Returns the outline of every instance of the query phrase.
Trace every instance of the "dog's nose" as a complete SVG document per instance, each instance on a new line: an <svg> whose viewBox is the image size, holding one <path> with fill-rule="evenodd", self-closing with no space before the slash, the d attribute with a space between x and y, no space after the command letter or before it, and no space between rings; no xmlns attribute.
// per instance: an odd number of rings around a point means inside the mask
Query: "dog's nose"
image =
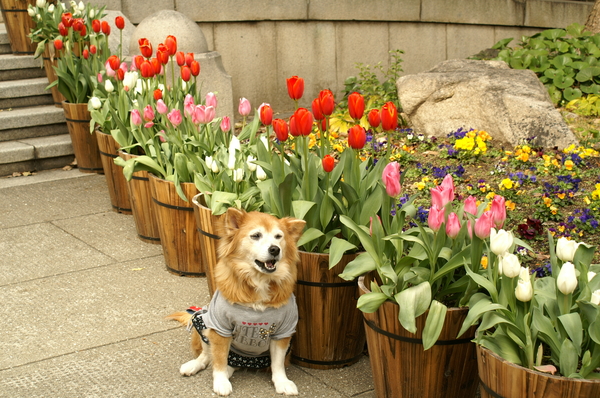
<svg viewBox="0 0 600 398"><path fill-rule="evenodd" d="M275 257L275 256L279 255L280 251L280 248L277 246L273 245L269 247L268 251L270 255Z"/></svg>

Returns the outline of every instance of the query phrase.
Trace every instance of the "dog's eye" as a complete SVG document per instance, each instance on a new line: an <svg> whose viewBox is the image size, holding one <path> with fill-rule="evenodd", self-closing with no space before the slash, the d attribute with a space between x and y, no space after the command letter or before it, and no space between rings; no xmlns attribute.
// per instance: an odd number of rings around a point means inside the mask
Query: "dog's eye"
<svg viewBox="0 0 600 398"><path fill-rule="evenodd" d="M284 236L281 234L276 234L275 237L275 239L279 239L278 240L282 238Z"/></svg>
<svg viewBox="0 0 600 398"><path fill-rule="evenodd" d="M251 235L250 234L251 239L255 240L259 240L262 236L263 235L259 232L257 232L255 233Z"/></svg>

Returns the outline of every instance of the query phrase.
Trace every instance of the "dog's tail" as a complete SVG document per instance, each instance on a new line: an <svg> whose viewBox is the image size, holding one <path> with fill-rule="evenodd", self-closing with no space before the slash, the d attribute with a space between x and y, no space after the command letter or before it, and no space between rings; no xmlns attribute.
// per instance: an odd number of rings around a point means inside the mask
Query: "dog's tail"
<svg viewBox="0 0 600 398"><path fill-rule="evenodd" d="M186 326L188 325L192 318L192 314L185 312L181 311L183 312L176 312L166 317L166 319L178 321L181 325Z"/></svg>

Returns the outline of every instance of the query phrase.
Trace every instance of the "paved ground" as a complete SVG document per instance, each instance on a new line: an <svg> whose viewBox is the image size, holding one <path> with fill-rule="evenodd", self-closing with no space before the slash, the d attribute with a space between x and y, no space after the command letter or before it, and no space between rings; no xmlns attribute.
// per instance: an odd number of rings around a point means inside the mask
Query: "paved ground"
<svg viewBox="0 0 600 398"><path fill-rule="evenodd" d="M54 170L27 177L0 178L0 366L0 397L213 397L210 372L202 372L194 377L184 378L178 374L179 365L191 359L188 333L175 322L164 320L164 316L192 305L203 305L209 301L206 279L175 276L166 270L160 246L145 243L137 239L133 217L112 212L104 175L83 174L77 170ZM291 365L287 374L298 386L301 397L374 397L370 366L366 356L358 363L345 369L320 371ZM277 397L268 373L243 371L233 375L234 397Z"/></svg>

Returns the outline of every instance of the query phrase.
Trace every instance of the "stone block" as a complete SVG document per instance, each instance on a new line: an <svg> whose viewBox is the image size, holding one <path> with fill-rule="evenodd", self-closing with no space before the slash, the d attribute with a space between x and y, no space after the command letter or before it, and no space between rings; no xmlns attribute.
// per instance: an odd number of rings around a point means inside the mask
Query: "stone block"
<svg viewBox="0 0 600 398"><path fill-rule="evenodd" d="M175 10L175 0L155 0L153 1L123 1L121 11L130 18L130 19L134 24L138 24L146 18L151 15L162 10Z"/></svg>
<svg viewBox="0 0 600 398"><path fill-rule="evenodd" d="M349 21L353 20L368 21L418 21L420 17L420 8L421 0L405 0L401 1L379 0L364 1L360 0L311 0L309 5L308 14L309 20L336 20Z"/></svg>
<svg viewBox="0 0 600 398"><path fill-rule="evenodd" d="M21 143L34 147L35 159L42 159L72 155L73 153L72 143L69 135L66 134L52 136L33 138L22 140Z"/></svg>
<svg viewBox="0 0 600 398"><path fill-rule="evenodd" d="M476 54L485 49L490 48L495 44L494 37L494 31L485 26L473 25L467 25L449 24L447 27L447 59L464 59Z"/></svg>
<svg viewBox="0 0 600 398"><path fill-rule="evenodd" d="M233 103L237 118L237 105L240 98L245 96L250 102L254 110L263 102L269 102L274 105L272 98L277 91L277 82L275 78L278 65L277 43L275 26L275 22L261 22L250 24L233 22L229 23L216 24L214 32L215 45L222 57L224 67L232 77Z"/></svg>
<svg viewBox="0 0 600 398"><path fill-rule="evenodd" d="M214 34L215 26L219 24L211 23L198 23L198 25L201 29L205 37L206 43L207 41L208 51L216 51L214 43Z"/></svg>
<svg viewBox="0 0 600 398"><path fill-rule="evenodd" d="M232 79L223 66L221 55L217 52L206 52L208 53L195 54L195 59L201 64L201 71L198 77L198 84L201 90L201 94L204 96L209 92L213 92L217 94L218 104L216 111L216 117L229 116L233 121L234 115L234 105L232 85Z"/></svg>
<svg viewBox="0 0 600 398"><path fill-rule="evenodd" d="M26 161L30 160L34 158L34 146L23 143L14 141L10 141L6 142L0 142L0 164L6 164Z"/></svg>
<svg viewBox="0 0 600 398"><path fill-rule="evenodd" d="M533 0L526 1L526 9L524 21L526 26L549 28L564 28L573 23L584 24L594 4L590 2L545 1Z"/></svg>
<svg viewBox="0 0 600 398"><path fill-rule="evenodd" d="M402 66L403 70L403 75L410 74L419 73L429 69L442 61L446 59L447 34L446 25L442 24L412 23L409 22L405 23L390 23L389 34L389 46L390 50L399 49L404 51L403 62Z"/></svg>
<svg viewBox="0 0 600 398"><path fill-rule="evenodd" d="M124 3L120 0L96 0L92 3L98 7L105 6L106 6L106 10L122 10L122 3Z"/></svg>
<svg viewBox="0 0 600 398"><path fill-rule="evenodd" d="M65 122L64 114L63 110L54 106L42 106L30 109L22 108L0 113L0 131L7 130L15 128L19 128Z"/></svg>
<svg viewBox="0 0 600 398"><path fill-rule="evenodd" d="M290 0L282 1L278 0L250 1L226 0L217 1L205 0L177 0L177 11L184 13L192 19L199 22L240 21L295 20L307 20L307 12L309 0Z"/></svg>
<svg viewBox="0 0 600 398"><path fill-rule="evenodd" d="M450 1L428 0L421 1L421 22L439 22L494 25L501 25L518 26L523 24L525 9L523 2L512 0L454 0Z"/></svg>
<svg viewBox="0 0 600 398"><path fill-rule="evenodd" d="M286 79L296 75L304 79L305 83L305 89L303 97L299 102L300 106L310 108L313 100L322 89L331 89L334 93L336 98L341 98L336 92L336 49L338 45L336 41L336 29L337 23L329 22L289 22L276 25L278 47L276 69L265 75L274 80L277 88L275 93L267 97L263 101L270 102L279 111L294 111L294 102L288 97Z"/></svg>

